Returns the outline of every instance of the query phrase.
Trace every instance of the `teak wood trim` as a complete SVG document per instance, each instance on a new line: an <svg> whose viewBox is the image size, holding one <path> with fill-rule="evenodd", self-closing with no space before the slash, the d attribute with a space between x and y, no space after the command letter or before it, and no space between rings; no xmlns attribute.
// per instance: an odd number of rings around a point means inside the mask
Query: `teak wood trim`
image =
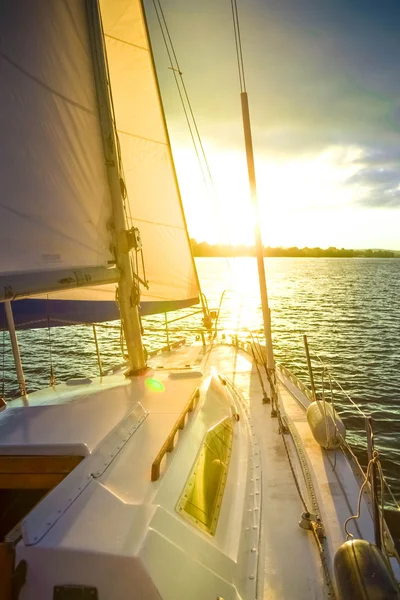
<svg viewBox="0 0 400 600"><path fill-rule="evenodd" d="M60 483L81 461L83 457L75 456L49 456L45 455L25 456L3 456L0 456L0 489L51 489Z"/></svg>
<svg viewBox="0 0 400 600"><path fill-rule="evenodd" d="M27 490L40 489L45 490L50 489L56 486L65 478L67 474L51 473L37 473L33 474L19 473L8 473L6 474L0 474L0 489L12 489Z"/></svg>
<svg viewBox="0 0 400 600"><path fill-rule="evenodd" d="M24 455L18 456L14 455L10 456L1 455L0 458L0 474L10 473L15 474L19 473L23 474L48 473L52 474L59 473L69 474L81 461L83 457L77 456L52 456L42 455L28 456Z"/></svg>
<svg viewBox="0 0 400 600"><path fill-rule="evenodd" d="M167 452L171 452L174 448L174 444L175 436L178 430L183 430L185 423L185 418L188 413L193 411L193 410L197 405L200 394L199 388L196 388L190 399L184 408L171 430L166 440L161 448L152 464L151 471L151 481L153 482L159 479L160 473L160 465L163 458Z"/></svg>

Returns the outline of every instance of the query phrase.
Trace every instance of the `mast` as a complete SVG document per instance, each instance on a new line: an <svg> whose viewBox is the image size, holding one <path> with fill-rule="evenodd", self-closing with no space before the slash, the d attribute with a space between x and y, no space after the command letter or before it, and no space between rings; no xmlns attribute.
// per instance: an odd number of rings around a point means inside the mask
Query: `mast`
<svg viewBox="0 0 400 600"><path fill-rule="evenodd" d="M258 201L256 183L253 148L248 101L247 93L241 91L241 101L247 163L251 197L253 203L255 216L255 239L256 253L260 290L264 332L266 340L267 360L267 369L274 369L274 360L272 342L271 322L264 262L263 251Z"/></svg>
<svg viewBox="0 0 400 600"><path fill-rule="evenodd" d="M120 169L120 159L117 144L107 64L99 5L97 0L87 0L87 10L89 26L89 32L93 55L94 70L105 156L113 210L114 222L114 238L116 262L121 275L118 286L120 311L128 353L130 369L130 374L136 374L146 367L144 352L141 336L141 326L138 308L139 297L138 284L135 280L136 275L133 271L133 266L130 257L131 242L132 236L127 226L124 201L126 195L125 186Z"/></svg>
<svg viewBox="0 0 400 600"><path fill-rule="evenodd" d="M248 98L246 90L243 59L241 45L238 14L236 0L231 0L238 65L239 75L241 90L241 104L247 163L249 181L252 203L253 203L255 219L255 243L262 311L264 331L266 341L267 361L267 368L272 371L275 367L272 342L271 321L271 316L269 306L263 251L257 191L252 137Z"/></svg>

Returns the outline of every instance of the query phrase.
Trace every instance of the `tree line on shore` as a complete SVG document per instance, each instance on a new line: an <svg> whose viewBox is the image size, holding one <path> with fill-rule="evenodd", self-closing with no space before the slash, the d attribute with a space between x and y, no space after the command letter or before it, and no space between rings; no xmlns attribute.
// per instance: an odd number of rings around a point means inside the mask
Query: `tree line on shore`
<svg viewBox="0 0 400 600"><path fill-rule="evenodd" d="M265 246L263 254L266 257L308 257L318 258L322 257L339 258L352 258L356 257L369 258L400 258L400 252L388 250L374 249L367 249L359 250L331 247L324 249L318 247L312 248L305 247L303 248L294 247L286 248ZM255 246L238 245L210 244L206 242L198 242L194 239L190 239L194 257L238 257L255 256Z"/></svg>

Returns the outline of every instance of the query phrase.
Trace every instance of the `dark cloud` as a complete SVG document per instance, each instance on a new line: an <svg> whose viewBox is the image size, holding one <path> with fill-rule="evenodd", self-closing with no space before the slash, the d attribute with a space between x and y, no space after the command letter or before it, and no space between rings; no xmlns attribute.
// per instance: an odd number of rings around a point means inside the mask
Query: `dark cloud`
<svg viewBox="0 0 400 600"><path fill-rule="evenodd" d="M372 166L378 169L390 170L396 168L400 162L400 143L397 145L389 145L381 147L377 146L370 148L364 148L363 154L358 159L354 160L355 164L359 164L366 167Z"/></svg>
<svg viewBox="0 0 400 600"><path fill-rule="evenodd" d="M362 169L347 181L348 185L356 185L361 186L366 189L366 194L359 200L359 204L366 207L373 207L396 208L400 208L400 171L374 167Z"/></svg>

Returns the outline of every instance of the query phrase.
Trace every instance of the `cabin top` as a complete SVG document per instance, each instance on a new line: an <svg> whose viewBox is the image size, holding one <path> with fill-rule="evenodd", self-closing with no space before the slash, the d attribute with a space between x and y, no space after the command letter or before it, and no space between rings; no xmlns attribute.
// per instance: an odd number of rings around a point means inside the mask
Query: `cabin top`
<svg viewBox="0 0 400 600"><path fill-rule="evenodd" d="M24 400L20 398L10 403L5 410L0 412L0 455L48 455L89 456L105 439L133 410L139 402L151 413L179 412L175 390L177 383L173 373L150 371L146 376L131 380L126 379L123 374L112 375L100 380L78 380L31 394ZM185 387L192 389L202 376L200 372L192 371L186 375Z"/></svg>

